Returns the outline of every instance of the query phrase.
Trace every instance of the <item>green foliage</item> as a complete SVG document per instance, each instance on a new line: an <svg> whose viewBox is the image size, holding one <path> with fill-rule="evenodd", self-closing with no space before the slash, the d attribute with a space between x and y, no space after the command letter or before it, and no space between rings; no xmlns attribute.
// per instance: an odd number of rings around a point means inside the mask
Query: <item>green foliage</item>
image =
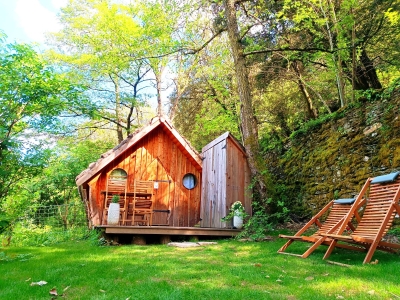
<svg viewBox="0 0 400 300"><path fill-rule="evenodd" d="M392 82L387 88L379 91L378 90L370 89L363 91L360 97L366 99L366 100L371 102L376 101L380 101L387 100L391 98L394 92L400 90L400 78L398 78Z"/></svg>
<svg viewBox="0 0 400 300"><path fill-rule="evenodd" d="M75 226L84 226L87 220L82 218L85 209L82 204L76 185L75 180L76 176L103 153L113 145L110 142L104 141L95 142L90 140L86 140L77 143L75 139L65 139L60 141L52 150L48 150L51 156L45 167L35 174L31 174L29 178L21 180L15 184L15 188L5 199L1 208L5 217L10 223L7 232L7 236L14 238L13 231L18 224L22 229L18 232L24 231L29 232L30 228L35 224L32 230L33 236L38 236L38 240L47 240L47 237L42 237L46 232L45 228L56 228L67 230ZM34 220L21 225L18 221L22 219ZM54 205L60 205L55 208Z"/></svg>
<svg viewBox="0 0 400 300"><path fill-rule="evenodd" d="M13 256L15 257L10 257L5 254L5 252L0 252L0 261L7 262L13 261L18 260L16 261L22 262L26 261L32 258L33 257L32 254L28 253L24 254L20 254Z"/></svg>
<svg viewBox="0 0 400 300"><path fill-rule="evenodd" d="M113 129L117 134L119 143L128 134L132 133L136 127L141 125L154 115L147 115L150 108L148 99L154 97L153 87L161 84L162 73L170 61L169 56L165 53L171 53L175 47L174 35L176 15L172 6L167 3L160 3L144 1L134 2L127 4L109 0L77 0L68 2L59 15L62 28L59 32L52 33L50 39L53 49L47 53L51 60L69 72L70 77L91 88L87 94L90 99L91 118L97 120L96 127L101 128ZM162 90L157 90L155 94L160 94Z"/></svg>
<svg viewBox="0 0 400 300"><path fill-rule="evenodd" d="M262 240L267 234L269 232L273 231L276 225L279 223L286 221L289 216L289 211L284 202L285 201L277 200L275 204L272 198L268 198L267 200L262 203L253 200L253 210L254 212L252 217L244 223L244 226L242 231L238 236L239 239L245 237L249 238L253 240Z"/></svg>
<svg viewBox="0 0 400 300"><path fill-rule="evenodd" d="M397 236L399 239L400 237L400 227L398 226L391 228L388 232L388 234L391 234Z"/></svg>
<svg viewBox="0 0 400 300"><path fill-rule="evenodd" d="M299 137L304 136L305 136L311 131L319 128L324 124L330 121L335 120L343 116L342 111L338 111L330 114L321 116L320 118L311 120L307 122L299 129L293 132L292 133L290 137L293 141L294 140Z"/></svg>
<svg viewBox="0 0 400 300"><path fill-rule="evenodd" d="M204 146L222 134L228 131L236 137L240 137L240 134L238 130L238 121L235 117L232 111L221 109L219 104L209 102L204 100L202 103L203 108L196 110L191 109L183 104L180 109L187 109L187 111L180 113L180 115L176 117L175 122L179 130L185 137L189 139L194 147L200 151ZM187 114L190 110L195 113L194 120L192 115ZM193 103L186 103L189 105L193 105Z"/></svg>
<svg viewBox="0 0 400 300"><path fill-rule="evenodd" d="M260 199L256 194L253 198L252 205L253 214L244 224L242 232L238 236L239 239L244 237L256 240L261 240L265 237L267 233L273 231L277 224L284 222L290 217L290 211L288 207L293 207L295 212L296 202L300 197L296 199L290 198L290 190L283 184L273 182L271 174L265 172L265 174L267 185L267 191L268 199ZM253 181L252 186L256 183Z"/></svg>
<svg viewBox="0 0 400 300"><path fill-rule="evenodd" d="M227 216L221 219L224 223L225 222L232 220L234 216L241 217L243 220L248 217L248 214L247 214L243 205L240 201L237 201L233 203Z"/></svg>
<svg viewBox="0 0 400 300"><path fill-rule="evenodd" d="M113 195L112 198L112 203L118 203L120 199L120 196L118 195Z"/></svg>
<svg viewBox="0 0 400 300"><path fill-rule="evenodd" d="M76 227L71 227L66 230L62 228L58 227L54 227L46 225L36 225L31 223L27 226L22 226L18 223L14 230L11 241L11 246L17 247L36 246L48 246L57 244L63 242L74 240L87 240L85 239L93 240L93 235L92 231L89 231L85 225Z"/></svg>
<svg viewBox="0 0 400 300"><path fill-rule="evenodd" d="M2 119L0 126L0 204L8 194L12 192L21 180L34 176L40 172L47 163L49 156L49 151L45 149L51 141L45 142L49 134L57 132L62 128L59 116L63 113L67 113L85 102L81 95L83 89L78 85L73 85L61 74L55 72L31 46L24 44L6 44L0 41L0 119Z"/></svg>
<svg viewBox="0 0 400 300"><path fill-rule="evenodd" d="M5 233L6 232L10 230L11 225L11 221L10 217L9 217L3 213L0 212L0 235Z"/></svg>

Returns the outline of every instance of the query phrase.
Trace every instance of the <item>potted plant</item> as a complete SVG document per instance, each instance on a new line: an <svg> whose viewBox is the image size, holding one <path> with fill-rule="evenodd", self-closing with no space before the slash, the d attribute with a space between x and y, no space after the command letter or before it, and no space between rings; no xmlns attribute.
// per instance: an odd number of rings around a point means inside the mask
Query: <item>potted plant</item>
<svg viewBox="0 0 400 300"><path fill-rule="evenodd" d="M243 205L240 201L237 201L232 204L230 211L228 215L222 219L224 221L228 221L233 219L233 227L239 229L243 228L243 219L248 216Z"/></svg>
<svg viewBox="0 0 400 300"><path fill-rule="evenodd" d="M110 225L117 225L119 224L120 210L120 204L119 206L120 196L118 195L113 195L108 210L107 224Z"/></svg>

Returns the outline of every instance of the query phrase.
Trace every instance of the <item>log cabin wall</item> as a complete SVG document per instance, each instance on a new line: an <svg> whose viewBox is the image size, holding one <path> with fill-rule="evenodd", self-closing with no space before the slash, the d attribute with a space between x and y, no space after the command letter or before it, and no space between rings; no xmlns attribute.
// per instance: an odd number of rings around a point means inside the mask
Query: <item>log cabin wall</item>
<svg viewBox="0 0 400 300"><path fill-rule="evenodd" d="M93 214L91 218L94 225L99 225L104 204L104 197L100 192L106 190L107 179L113 169L120 168L124 170L128 173L128 191L130 191L135 179L140 180L155 181L154 198L154 208L153 225L165 225L177 227L190 227L196 225L200 220L201 172L197 170L191 161L182 151L182 145L174 142L172 137L169 135L159 126L144 137L138 142L110 163L101 171L100 175L89 182L90 190L89 200L92 208ZM182 183L183 176L189 173L193 174L197 179L197 184L193 189L189 190L184 187ZM167 213L168 209L171 213Z"/></svg>
<svg viewBox="0 0 400 300"><path fill-rule="evenodd" d="M228 214L231 206L236 201L241 201L245 208L247 213L251 216L251 194L248 188L250 184L251 177L249 168L244 150L233 137L228 132L221 136L203 148L203 162L201 208L201 227L224 228L231 226L226 222L220 220Z"/></svg>

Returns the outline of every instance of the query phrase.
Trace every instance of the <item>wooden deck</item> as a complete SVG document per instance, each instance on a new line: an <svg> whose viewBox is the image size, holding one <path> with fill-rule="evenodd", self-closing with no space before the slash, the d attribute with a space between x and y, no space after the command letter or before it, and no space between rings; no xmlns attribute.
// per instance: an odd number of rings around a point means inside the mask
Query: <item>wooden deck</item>
<svg viewBox="0 0 400 300"><path fill-rule="evenodd" d="M122 226L103 225L95 227L101 229L107 234L114 234L121 235L125 234L138 235L163 235L170 236L174 235L185 236L203 236L226 237L234 237L242 231L238 229L205 228L195 227L181 227L159 226Z"/></svg>

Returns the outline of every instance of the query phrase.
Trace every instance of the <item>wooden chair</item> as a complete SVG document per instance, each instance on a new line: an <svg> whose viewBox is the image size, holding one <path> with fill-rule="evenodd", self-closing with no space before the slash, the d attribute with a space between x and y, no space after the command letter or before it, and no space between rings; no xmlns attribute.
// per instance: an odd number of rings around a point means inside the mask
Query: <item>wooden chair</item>
<svg viewBox="0 0 400 300"><path fill-rule="evenodd" d="M358 198L332 200L294 235L293 236L283 235L278 236L282 238L288 239L288 242L283 245L278 251L278 253L292 255L306 258L317 248L322 244L329 245L333 240L323 235L330 233L341 234L348 229L354 231L355 227L352 223L354 216L359 223L360 219L358 212L365 202L363 196L368 186L368 180L357 197ZM308 250L301 255L285 252L285 251L294 241L307 242L313 244ZM310 229L312 225L318 226L318 230L310 236L304 235L305 232ZM344 245L341 247L357 250L356 248L348 245ZM324 222L320 221L324 215L326 218ZM350 217L346 219L349 213L351 213Z"/></svg>
<svg viewBox="0 0 400 300"><path fill-rule="evenodd" d="M367 253L363 263L369 263L376 249L390 252L394 252L400 248L400 244L386 242L382 240L385 235L392 225L396 213L400 215L400 207L399 203L400 193L400 172L396 172L387 175L379 176L369 180L370 184L370 189L364 213L359 224L356 229L351 235L347 236L327 233L325 236L333 239L324 257L325 260L330 256L335 247L339 247L343 245L342 243L355 245Z"/></svg>
<svg viewBox="0 0 400 300"><path fill-rule="evenodd" d="M108 211L109 206L114 195L118 195L121 197L119 202L120 206L120 224L124 224L126 215L126 206L127 200L126 196L127 188L127 180L121 179L109 178L107 182L106 191L102 192L104 196L103 222L101 223L105 224L107 219Z"/></svg>
<svg viewBox="0 0 400 300"><path fill-rule="evenodd" d="M127 220L129 223L129 218L132 225L139 224L150 226L152 226L153 212L153 200L154 182L150 181L135 180L133 187L133 199L132 203L129 203L127 216Z"/></svg>

